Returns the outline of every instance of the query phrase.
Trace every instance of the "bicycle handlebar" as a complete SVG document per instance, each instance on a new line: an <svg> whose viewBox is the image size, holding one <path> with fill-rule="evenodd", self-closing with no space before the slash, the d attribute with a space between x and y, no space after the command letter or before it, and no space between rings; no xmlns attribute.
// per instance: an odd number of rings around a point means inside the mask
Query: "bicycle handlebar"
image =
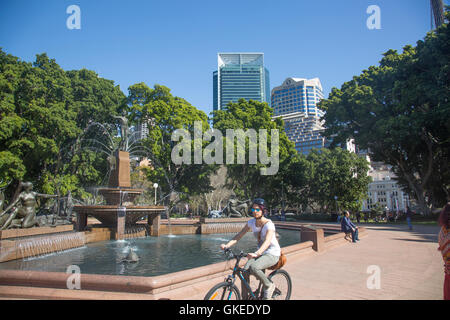
<svg viewBox="0 0 450 320"><path fill-rule="evenodd" d="M242 251L238 254L236 254L229 248L225 248L224 251L225 255L230 256L230 258L235 258L240 260L242 258L247 256L248 254Z"/></svg>

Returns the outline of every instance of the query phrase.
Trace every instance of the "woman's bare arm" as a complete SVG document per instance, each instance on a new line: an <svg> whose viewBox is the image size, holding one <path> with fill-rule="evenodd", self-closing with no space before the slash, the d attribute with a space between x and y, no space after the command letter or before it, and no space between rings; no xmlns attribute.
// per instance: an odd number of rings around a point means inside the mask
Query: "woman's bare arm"
<svg viewBox="0 0 450 320"><path fill-rule="evenodd" d="M263 252L267 250L270 245L271 241L273 236L275 236L275 230L268 230L264 241L261 246L255 253L256 255L260 256Z"/></svg>
<svg viewBox="0 0 450 320"><path fill-rule="evenodd" d="M225 245L220 246L224 249L229 248L237 243L250 229L247 224L246 224L239 233L234 236L232 240L231 240Z"/></svg>
<svg viewBox="0 0 450 320"><path fill-rule="evenodd" d="M15 198L17 199L11 203L4 211L0 213L0 217L7 213L8 211L18 203L21 197L19 194L19 197Z"/></svg>

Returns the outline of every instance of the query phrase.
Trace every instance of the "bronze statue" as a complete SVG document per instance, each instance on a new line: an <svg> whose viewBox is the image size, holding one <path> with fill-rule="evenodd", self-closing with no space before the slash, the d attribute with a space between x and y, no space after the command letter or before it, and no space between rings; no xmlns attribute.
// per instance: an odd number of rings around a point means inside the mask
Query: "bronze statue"
<svg viewBox="0 0 450 320"><path fill-rule="evenodd" d="M228 201L227 205L222 212L223 214L224 212L227 217L247 217L248 215L248 208L249 208L248 204L249 200L239 201L235 196L231 196L229 200Z"/></svg>
<svg viewBox="0 0 450 320"><path fill-rule="evenodd" d="M52 195L42 194L32 191L33 186L31 182L26 182L22 183L23 191L19 195L4 211L0 213L0 230L3 230L15 227L22 228L30 228L39 223L36 217L36 197L47 198L54 198L58 195ZM6 222L4 216L7 217ZM8 214L9 210L11 212Z"/></svg>
<svg viewBox="0 0 450 320"><path fill-rule="evenodd" d="M113 116L113 118L121 120L120 121L121 138L120 147L118 147L124 151L126 151L128 146L128 135L129 131L128 124L128 119L124 116Z"/></svg>

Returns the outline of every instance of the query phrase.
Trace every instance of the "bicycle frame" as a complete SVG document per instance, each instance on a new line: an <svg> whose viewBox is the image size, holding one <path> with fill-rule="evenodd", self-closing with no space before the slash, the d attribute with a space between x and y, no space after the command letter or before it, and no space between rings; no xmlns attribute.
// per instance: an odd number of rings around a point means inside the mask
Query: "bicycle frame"
<svg viewBox="0 0 450 320"><path fill-rule="evenodd" d="M230 250L227 252L231 252L236 260L235 266L234 266L232 275L229 275L226 281L234 285L236 278L237 275L239 278L245 286L247 290L253 299L257 300L260 299L260 291L262 286L261 282L259 282L258 289L254 292L245 278L243 274L247 274L250 275L249 271L239 267L239 263L242 258L243 257L247 255L242 252L238 255L236 255ZM231 291L230 294L228 295L231 295Z"/></svg>

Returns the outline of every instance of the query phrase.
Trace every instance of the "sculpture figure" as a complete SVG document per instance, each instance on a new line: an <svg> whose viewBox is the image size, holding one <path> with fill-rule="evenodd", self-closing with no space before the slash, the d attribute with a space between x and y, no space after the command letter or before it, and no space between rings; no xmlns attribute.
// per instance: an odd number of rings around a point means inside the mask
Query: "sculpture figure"
<svg viewBox="0 0 450 320"><path fill-rule="evenodd" d="M134 252L132 248L130 248L130 250L126 258L122 260L122 262L135 263L139 261L139 256Z"/></svg>
<svg viewBox="0 0 450 320"><path fill-rule="evenodd" d="M248 217L248 204L249 200L239 201L235 196L231 196L229 200L228 201L226 208L224 208L223 213L224 213L229 217Z"/></svg>
<svg viewBox="0 0 450 320"><path fill-rule="evenodd" d="M128 125L128 119L124 116L113 116L113 118L118 119L120 120L121 140L119 148L124 151L126 151L128 146L128 134L129 130Z"/></svg>
<svg viewBox="0 0 450 320"><path fill-rule="evenodd" d="M28 228L32 227L38 223L36 216L36 197L47 198L54 198L58 195L52 195L42 194L32 191L33 186L31 182L26 182L22 184L23 191L19 195L4 211L0 213L0 220L1 226L0 230L3 230L15 227L24 228ZM5 222L4 216L8 215Z"/></svg>

